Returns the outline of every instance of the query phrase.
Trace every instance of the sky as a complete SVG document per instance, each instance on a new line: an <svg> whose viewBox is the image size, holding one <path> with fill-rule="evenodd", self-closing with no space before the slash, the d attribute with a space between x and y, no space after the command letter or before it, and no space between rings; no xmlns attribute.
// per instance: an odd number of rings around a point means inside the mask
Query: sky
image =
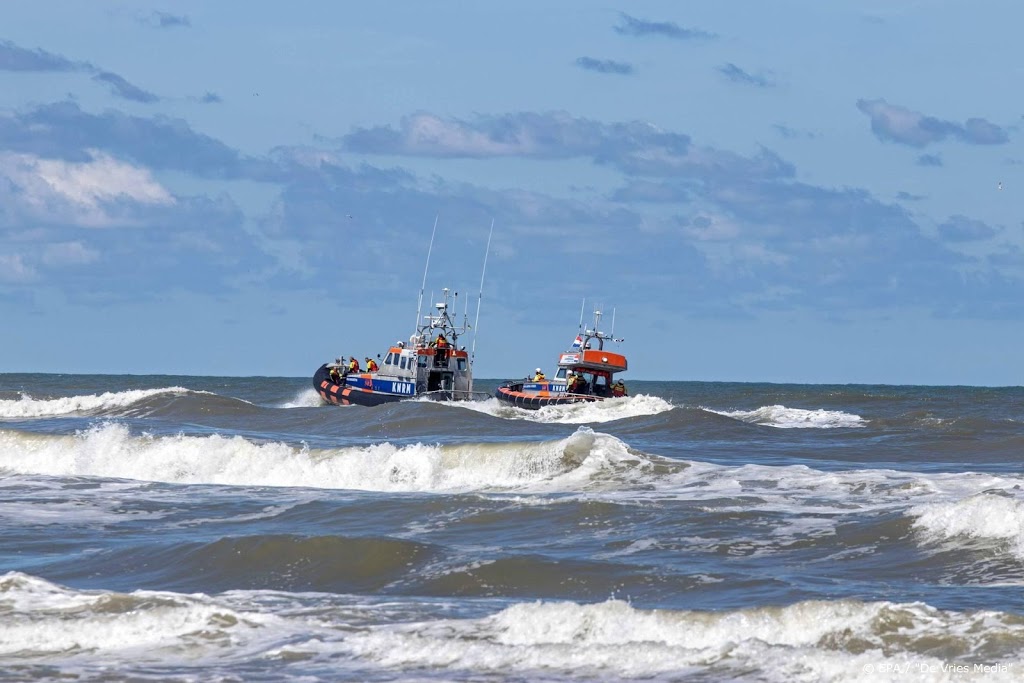
<svg viewBox="0 0 1024 683"><path fill-rule="evenodd" d="M597 309L631 365L625 379L819 383L1024 385L1024 220L1019 209L1024 173L1020 2L889 0L546 2L247 3L11 0L0 11L0 372L304 376L338 355L372 356L413 333L421 294L425 311L450 287L479 378L521 377L539 365L548 370Z"/></svg>

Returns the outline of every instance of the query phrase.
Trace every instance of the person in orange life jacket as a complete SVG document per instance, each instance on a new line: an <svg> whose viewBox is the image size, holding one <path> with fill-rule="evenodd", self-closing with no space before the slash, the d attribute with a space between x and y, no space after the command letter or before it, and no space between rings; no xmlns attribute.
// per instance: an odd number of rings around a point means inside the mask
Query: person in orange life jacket
<svg viewBox="0 0 1024 683"><path fill-rule="evenodd" d="M544 374L539 366L535 371L534 378L533 376L533 381L541 381L546 379Z"/></svg>
<svg viewBox="0 0 1024 683"><path fill-rule="evenodd" d="M441 364L446 363L448 359L449 344L443 333L439 333L436 339L432 343L436 350L435 362Z"/></svg>
<svg viewBox="0 0 1024 683"><path fill-rule="evenodd" d="M622 397L628 395L626 388L622 380L620 378L612 385L611 390L613 397Z"/></svg>
<svg viewBox="0 0 1024 683"><path fill-rule="evenodd" d="M358 361L354 357L350 357L348 368L348 373L360 373L360 367Z"/></svg>
<svg viewBox="0 0 1024 683"><path fill-rule="evenodd" d="M379 369L377 364L375 360L366 356L365 360L367 364L366 367L368 372L375 372Z"/></svg>

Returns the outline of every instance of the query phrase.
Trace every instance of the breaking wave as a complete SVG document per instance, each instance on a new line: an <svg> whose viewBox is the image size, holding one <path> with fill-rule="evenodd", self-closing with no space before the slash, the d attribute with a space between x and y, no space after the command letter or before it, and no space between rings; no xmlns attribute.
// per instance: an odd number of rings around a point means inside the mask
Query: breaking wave
<svg viewBox="0 0 1024 683"><path fill-rule="evenodd" d="M945 541L959 537L1007 543L1009 551L1019 559L1024 560L1024 500L1004 490L996 491L985 491L956 501L925 504L913 508L910 513L915 516L914 527L922 531L930 540Z"/></svg>
<svg viewBox="0 0 1024 683"><path fill-rule="evenodd" d="M130 406L153 397L162 395L179 396L191 393L208 393L194 391L181 387L157 388L156 389L130 390L119 392L107 392L100 394L73 396L49 399L35 399L28 395L23 395L20 399L0 400L0 418L33 418L77 414L92 415Z"/></svg>
<svg viewBox="0 0 1024 683"><path fill-rule="evenodd" d="M23 667L34 662L61 666L63 671L117 670L141 672L152 666L203 666L209 675L228 666L274 666L278 674L291 663L319 659L336 678L412 676L432 680L478 680L483 673L525 679L568 680L682 678L852 681L889 679L897 671L911 680L953 680L950 670L959 665L976 674L982 662L985 681L1017 681L1024 666L1024 623L1019 616L993 610L963 612L938 609L920 602L803 601L792 604L717 611L643 609L615 599L589 605L572 602L520 602L478 617L450 616L442 606L398 600L369 601L349 596L236 590L216 596L155 591L77 591L16 571L0 577L0 603L6 616L0 623L0 659Z"/></svg>
<svg viewBox="0 0 1024 683"><path fill-rule="evenodd" d="M649 461L629 452L626 445L614 437L582 427L573 434L557 441L444 445L418 443L399 447L387 442L364 446L316 449L279 442L257 443L240 436L169 436L133 435L125 425L108 421L68 436L33 435L13 430L0 430L0 468L19 473L64 476L95 476L175 483L303 487L384 491L445 491L515 489L523 487L579 490L602 480L604 473L641 469Z"/></svg>
<svg viewBox="0 0 1024 683"><path fill-rule="evenodd" d="M779 428L817 428L821 429L859 427L864 426L865 420L858 415L839 411L832 411L821 409L813 410L790 408L780 405L764 406L752 411L721 411L703 407L703 410L749 423Z"/></svg>

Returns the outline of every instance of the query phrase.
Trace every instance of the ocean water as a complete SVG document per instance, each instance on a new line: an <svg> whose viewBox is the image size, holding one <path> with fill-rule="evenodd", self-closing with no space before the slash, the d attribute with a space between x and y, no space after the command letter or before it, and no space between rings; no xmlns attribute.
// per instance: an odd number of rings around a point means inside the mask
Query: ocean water
<svg viewBox="0 0 1024 683"><path fill-rule="evenodd" d="M308 378L0 375L0 681L69 680L198 681L905 681L1024 681L1024 389L629 382L630 398L532 412L499 406L494 399L457 405L412 401L377 408L321 406Z"/></svg>

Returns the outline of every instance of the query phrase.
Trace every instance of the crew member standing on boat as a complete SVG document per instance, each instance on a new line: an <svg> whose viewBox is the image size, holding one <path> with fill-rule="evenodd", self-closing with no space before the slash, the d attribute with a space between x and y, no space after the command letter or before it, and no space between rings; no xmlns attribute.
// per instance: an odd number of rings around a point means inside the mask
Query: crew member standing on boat
<svg viewBox="0 0 1024 683"><path fill-rule="evenodd" d="M360 367L358 362L354 357L350 357L348 368L348 373L360 373Z"/></svg>
<svg viewBox="0 0 1024 683"><path fill-rule="evenodd" d="M544 374L539 366L535 371L533 381L542 381L546 379Z"/></svg>
<svg viewBox="0 0 1024 683"><path fill-rule="evenodd" d="M337 365L330 368L329 374L331 381L336 384L340 384L341 380L341 374Z"/></svg>
<svg viewBox="0 0 1024 683"><path fill-rule="evenodd" d="M443 363L447 362L449 345L447 340L443 333L439 333L433 344L437 350L436 361L439 363Z"/></svg>
<svg viewBox="0 0 1024 683"><path fill-rule="evenodd" d="M622 380L618 379L611 387L612 397L623 397L628 395L626 388Z"/></svg>
<svg viewBox="0 0 1024 683"><path fill-rule="evenodd" d="M366 366L368 372L376 372L379 368L375 360L367 356L365 359L367 365Z"/></svg>

